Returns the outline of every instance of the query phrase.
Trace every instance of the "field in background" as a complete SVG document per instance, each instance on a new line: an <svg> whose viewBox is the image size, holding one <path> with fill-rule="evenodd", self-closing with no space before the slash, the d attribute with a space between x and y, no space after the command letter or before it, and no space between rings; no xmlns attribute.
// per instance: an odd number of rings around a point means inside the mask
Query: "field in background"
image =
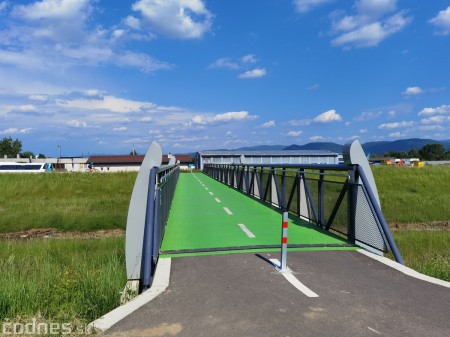
<svg viewBox="0 0 450 337"><path fill-rule="evenodd" d="M378 189L383 212L388 223L424 223L436 221L450 221L450 166L446 165L439 166L426 166L422 168L410 167L384 166L373 166L372 169Z"/></svg>
<svg viewBox="0 0 450 337"><path fill-rule="evenodd" d="M0 233L21 231L33 228L54 228L66 231L89 231L101 229L125 228L129 201L137 172L129 172L127 173L80 173L8 174L0 174Z"/></svg>

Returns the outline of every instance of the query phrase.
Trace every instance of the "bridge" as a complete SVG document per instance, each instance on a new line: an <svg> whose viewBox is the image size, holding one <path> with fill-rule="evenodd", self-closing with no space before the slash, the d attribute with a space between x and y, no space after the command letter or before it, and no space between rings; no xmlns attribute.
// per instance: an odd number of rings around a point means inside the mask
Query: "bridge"
<svg viewBox="0 0 450 337"><path fill-rule="evenodd" d="M128 284L123 294L141 294L128 303L94 322L93 326L112 336L358 336L445 336L450 330L448 315L450 299L449 284L417 273L405 267L381 211L375 183L358 142L347 145L345 165L245 165L244 160L239 165L206 165L203 172L180 173L175 160L161 167L161 148L153 142L144 160L133 191L128 218L126 244ZM386 259L382 253L392 252L397 262Z"/></svg>

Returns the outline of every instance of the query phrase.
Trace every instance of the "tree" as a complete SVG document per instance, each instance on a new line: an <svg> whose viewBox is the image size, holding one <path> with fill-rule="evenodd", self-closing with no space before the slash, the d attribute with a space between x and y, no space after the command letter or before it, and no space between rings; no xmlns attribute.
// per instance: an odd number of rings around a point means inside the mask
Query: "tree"
<svg viewBox="0 0 450 337"><path fill-rule="evenodd" d="M426 145L422 147L419 151L419 152L421 159L428 160L444 160L446 157L445 149L443 145L441 144L426 144Z"/></svg>
<svg viewBox="0 0 450 337"><path fill-rule="evenodd" d="M3 157L6 155L11 158L17 157L17 155L21 152L22 148L22 142L18 139L13 140L11 137L4 137L0 142L0 156Z"/></svg>
<svg viewBox="0 0 450 337"><path fill-rule="evenodd" d="M408 151L408 157L413 158L419 158L420 156L419 152L415 149L411 149L413 150Z"/></svg>
<svg viewBox="0 0 450 337"><path fill-rule="evenodd" d="M22 158L28 158L32 157L33 158L35 157L34 153L30 151L25 151L21 153L20 156Z"/></svg>

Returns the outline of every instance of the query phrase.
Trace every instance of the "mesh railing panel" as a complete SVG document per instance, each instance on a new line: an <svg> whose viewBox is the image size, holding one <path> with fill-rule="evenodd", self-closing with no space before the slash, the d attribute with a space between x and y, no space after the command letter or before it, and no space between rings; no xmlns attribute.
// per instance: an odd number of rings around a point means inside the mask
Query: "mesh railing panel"
<svg viewBox="0 0 450 337"><path fill-rule="evenodd" d="M355 238L356 240L369 246L383 251L387 251L387 250L376 219L372 211L368 201L366 195L363 190L363 186L359 185L357 187L357 199L358 207L356 208L355 227Z"/></svg>

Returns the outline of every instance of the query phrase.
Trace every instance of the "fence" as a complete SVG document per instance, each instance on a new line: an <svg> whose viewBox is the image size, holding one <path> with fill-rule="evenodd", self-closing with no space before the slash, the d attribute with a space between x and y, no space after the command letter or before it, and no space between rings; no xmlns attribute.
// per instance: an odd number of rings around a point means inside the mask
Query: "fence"
<svg viewBox="0 0 450 337"><path fill-rule="evenodd" d="M256 165L234 164L229 165L209 164L204 166L204 173L217 180L231 187L300 218L313 223L325 230L330 230L346 237L348 241L355 243L378 253L392 251L397 261L404 263L399 253L365 173L359 165Z"/></svg>
<svg viewBox="0 0 450 337"><path fill-rule="evenodd" d="M126 258L127 276L129 281L126 288L138 292L150 288L155 268L158 261L159 253L179 175L180 169L179 163L175 164L175 156L170 160L169 165L161 166L162 156L161 146L153 141L142 163L134 186L128 213L126 236Z"/></svg>

